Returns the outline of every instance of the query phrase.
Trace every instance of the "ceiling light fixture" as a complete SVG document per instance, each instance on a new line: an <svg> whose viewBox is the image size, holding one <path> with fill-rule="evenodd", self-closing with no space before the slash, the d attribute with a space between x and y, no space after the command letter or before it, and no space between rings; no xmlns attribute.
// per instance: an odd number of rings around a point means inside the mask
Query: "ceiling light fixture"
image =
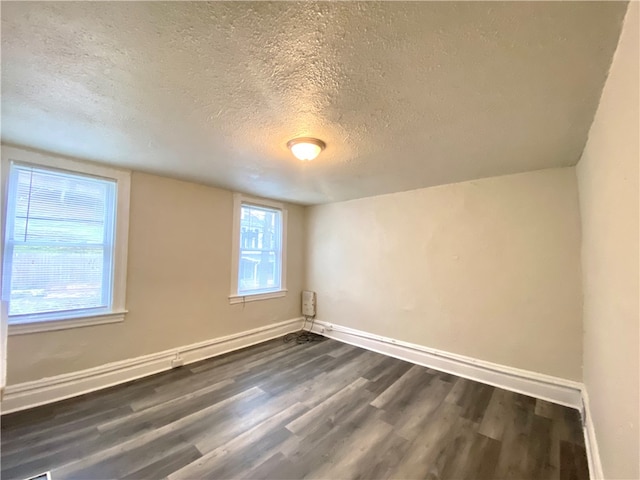
<svg viewBox="0 0 640 480"><path fill-rule="evenodd" d="M287 146L291 151L295 157L302 161L310 161L316 158L326 146L324 142L318 139L306 137L302 137L300 138L292 139L287 144Z"/></svg>

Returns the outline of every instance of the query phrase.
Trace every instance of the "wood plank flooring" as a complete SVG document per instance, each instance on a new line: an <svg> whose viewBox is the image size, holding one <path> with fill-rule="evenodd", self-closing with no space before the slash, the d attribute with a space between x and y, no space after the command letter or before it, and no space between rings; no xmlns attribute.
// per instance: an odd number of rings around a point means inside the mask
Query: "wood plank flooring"
<svg viewBox="0 0 640 480"><path fill-rule="evenodd" d="M332 340L299 345L276 340L77 398L2 417L1 470L2 479L23 479L51 469L52 479L195 479L259 478L288 479L310 478L345 479L393 478L450 479L588 479L588 469L578 411L404 362Z"/></svg>

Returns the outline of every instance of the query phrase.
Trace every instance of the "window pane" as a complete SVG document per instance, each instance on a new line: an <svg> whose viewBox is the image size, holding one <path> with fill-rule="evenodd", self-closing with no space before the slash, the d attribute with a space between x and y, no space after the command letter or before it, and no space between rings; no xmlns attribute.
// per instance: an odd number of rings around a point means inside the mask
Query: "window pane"
<svg viewBox="0 0 640 480"><path fill-rule="evenodd" d="M254 291L280 290L281 286L281 247L282 239L281 214L280 210L272 209L250 205L241 206L240 257L239 261L238 290L240 294Z"/></svg>
<svg viewBox="0 0 640 480"><path fill-rule="evenodd" d="M107 306L103 297L102 281L104 274L104 254L102 246L80 247L38 246L22 244L14 246L12 271L11 294L9 304L9 316L101 307Z"/></svg>
<svg viewBox="0 0 640 480"><path fill-rule="evenodd" d="M280 289L279 272L279 266L277 260L276 252L243 250L241 253L239 271L239 289L243 291L261 289Z"/></svg>
<svg viewBox="0 0 640 480"><path fill-rule="evenodd" d="M103 243L104 235L106 202L109 196L107 191L114 188L112 182L81 176L44 170L27 169L17 166L16 173L17 189L15 208L16 227L13 233L14 240L21 242L33 240L45 240L49 242L92 243Z"/></svg>
<svg viewBox="0 0 640 480"><path fill-rule="evenodd" d="M104 307L109 307L111 302L112 266L115 211L115 182L77 174L25 166L13 165L11 170L7 219L7 236L5 272L9 274L9 316Z"/></svg>

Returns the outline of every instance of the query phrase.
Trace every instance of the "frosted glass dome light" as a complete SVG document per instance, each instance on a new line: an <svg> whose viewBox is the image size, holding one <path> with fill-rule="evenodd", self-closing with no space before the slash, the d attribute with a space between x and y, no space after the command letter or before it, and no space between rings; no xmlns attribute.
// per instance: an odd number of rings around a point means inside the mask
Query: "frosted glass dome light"
<svg viewBox="0 0 640 480"><path fill-rule="evenodd" d="M325 147L325 143L318 139L305 137L303 138L298 138L290 140L287 144L287 146L291 151L295 157L302 161L310 161L316 158Z"/></svg>

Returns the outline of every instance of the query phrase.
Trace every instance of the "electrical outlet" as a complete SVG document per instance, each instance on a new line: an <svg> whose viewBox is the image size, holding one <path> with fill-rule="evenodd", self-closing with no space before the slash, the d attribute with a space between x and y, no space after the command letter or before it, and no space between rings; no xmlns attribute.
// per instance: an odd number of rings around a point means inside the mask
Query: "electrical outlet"
<svg viewBox="0 0 640 480"><path fill-rule="evenodd" d="M184 365L184 359L178 355L176 355L176 357L171 360L171 367L174 368L180 367Z"/></svg>

